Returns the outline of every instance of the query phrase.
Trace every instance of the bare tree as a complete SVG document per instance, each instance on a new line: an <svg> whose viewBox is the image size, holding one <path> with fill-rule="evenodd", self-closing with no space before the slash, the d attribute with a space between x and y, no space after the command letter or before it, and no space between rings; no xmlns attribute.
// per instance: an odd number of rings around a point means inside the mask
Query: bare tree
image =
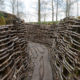
<svg viewBox="0 0 80 80"><path fill-rule="evenodd" d="M66 17L69 17L70 15L71 5L71 1L70 0L66 0Z"/></svg>
<svg viewBox="0 0 80 80"><path fill-rule="evenodd" d="M68 0L66 0L66 12L65 13L67 18L68 14Z"/></svg>
<svg viewBox="0 0 80 80"><path fill-rule="evenodd" d="M72 9L72 7L76 1L76 0L66 0L66 17L69 17ZM78 13L78 3L77 3L77 13ZM77 1L79 1L77 0Z"/></svg>
<svg viewBox="0 0 80 80"><path fill-rule="evenodd" d="M54 1L56 4L56 21L58 21L59 9L59 7L62 7L62 0L54 0Z"/></svg>
<svg viewBox="0 0 80 80"><path fill-rule="evenodd" d="M4 4L4 0L0 0L0 8L1 10Z"/></svg>
<svg viewBox="0 0 80 80"><path fill-rule="evenodd" d="M18 0L16 0L16 13L17 17L21 17L25 16L24 5L24 3L22 1Z"/></svg>
<svg viewBox="0 0 80 80"><path fill-rule="evenodd" d="M19 16L19 4L18 0L17 1L17 16Z"/></svg>
<svg viewBox="0 0 80 80"><path fill-rule="evenodd" d="M58 0L57 0L56 11L56 22L58 19L58 8L59 4Z"/></svg>
<svg viewBox="0 0 80 80"><path fill-rule="evenodd" d="M25 15L24 10L24 5L23 1L19 0L11 0L9 1L10 3L10 8L12 12L12 14L18 15L16 16L21 18Z"/></svg>
<svg viewBox="0 0 80 80"><path fill-rule="evenodd" d="M38 0L38 22L41 22L41 3L40 5L41 0Z"/></svg>
<svg viewBox="0 0 80 80"><path fill-rule="evenodd" d="M42 0L41 3L41 18L44 18L44 23L46 21L47 13L47 6L48 2L46 0Z"/></svg>
<svg viewBox="0 0 80 80"><path fill-rule="evenodd" d="M54 21L54 3L53 5L54 0L52 0L52 21Z"/></svg>
<svg viewBox="0 0 80 80"><path fill-rule="evenodd" d="M77 4L77 16L79 16L79 5L78 1L80 0L76 0Z"/></svg>
<svg viewBox="0 0 80 80"><path fill-rule="evenodd" d="M10 0L10 7L11 9L13 14L15 14L16 8L15 9L16 4L16 0Z"/></svg>

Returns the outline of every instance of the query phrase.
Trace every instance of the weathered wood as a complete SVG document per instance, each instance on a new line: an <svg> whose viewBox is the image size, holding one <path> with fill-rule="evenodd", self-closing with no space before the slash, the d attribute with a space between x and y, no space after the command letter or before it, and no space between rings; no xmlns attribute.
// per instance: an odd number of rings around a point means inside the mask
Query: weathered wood
<svg viewBox="0 0 80 80"><path fill-rule="evenodd" d="M59 26L55 28L54 34L55 38L54 39L55 41L53 42L54 46L54 48L53 46L50 52L50 55L51 59L50 59L53 71L53 76L55 73L54 79L57 80L55 79L60 80L79 80L80 78L80 31L79 33L80 29L80 20L69 18L67 18L65 19L56 26Z"/></svg>
<svg viewBox="0 0 80 80"><path fill-rule="evenodd" d="M27 72L28 74L28 69L30 69L29 64L30 66L30 61L29 54L27 52L27 41L25 36L26 32L25 31L25 27L22 23L21 21L16 22L16 20L14 25L10 25L0 26L0 80L21 80L23 77L25 80L28 75Z"/></svg>

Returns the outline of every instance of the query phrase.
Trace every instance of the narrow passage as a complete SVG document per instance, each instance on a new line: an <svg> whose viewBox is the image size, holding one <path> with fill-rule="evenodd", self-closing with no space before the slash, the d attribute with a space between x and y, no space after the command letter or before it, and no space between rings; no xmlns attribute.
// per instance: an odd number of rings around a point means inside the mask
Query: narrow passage
<svg viewBox="0 0 80 80"><path fill-rule="evenodd" d="M52 72L49 60L48 55L48 48L45 46L41 44L29 42L29 44L28 45L30 50L29 51L31 57L34 64L34 71L32 76L32 80L53 80L52 77Z"/></svg>

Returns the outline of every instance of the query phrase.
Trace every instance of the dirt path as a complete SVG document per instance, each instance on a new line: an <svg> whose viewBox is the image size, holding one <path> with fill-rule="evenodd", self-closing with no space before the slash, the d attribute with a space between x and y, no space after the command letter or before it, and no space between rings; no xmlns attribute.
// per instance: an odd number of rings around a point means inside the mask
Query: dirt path
<svg viewBox="0 0 80 80"><path fill-rule="evenodd" d="M52 73L50 64L48 56L48 51L47 47L46 47L43 45L36 43L34 43L30 42L29 44L29 48L30 48L29 52L32 58L33 64L34 62L34 70L32 78L32 80L53 80L52 77Z"/></svg>

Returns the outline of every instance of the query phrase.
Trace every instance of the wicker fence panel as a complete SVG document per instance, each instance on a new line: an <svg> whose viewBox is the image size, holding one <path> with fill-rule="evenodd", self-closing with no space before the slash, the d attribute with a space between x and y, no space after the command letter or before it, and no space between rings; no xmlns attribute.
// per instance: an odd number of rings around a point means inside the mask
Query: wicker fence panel
<svg viewBox="0 0 80 80"><path fill-rule="evenodd" d="M54 29L54 36L53 43L52 47L50 51L50 59L52 67L54 80L79 80L80 78L80 20L71 18L66 18L57 25L56 26Z"/></svg>
<svg viewBox="0 0 80 80"><path fill-rule="evenodd" d="M25 36L26 34L25 27L20 20L19 22L15 22L14 25L10 25L0 26L0 80L24 80L28 75L29 68L30 69L32 69L28 66L30 66L30 58L28 53L27 52L27 41Z"/></svg>

